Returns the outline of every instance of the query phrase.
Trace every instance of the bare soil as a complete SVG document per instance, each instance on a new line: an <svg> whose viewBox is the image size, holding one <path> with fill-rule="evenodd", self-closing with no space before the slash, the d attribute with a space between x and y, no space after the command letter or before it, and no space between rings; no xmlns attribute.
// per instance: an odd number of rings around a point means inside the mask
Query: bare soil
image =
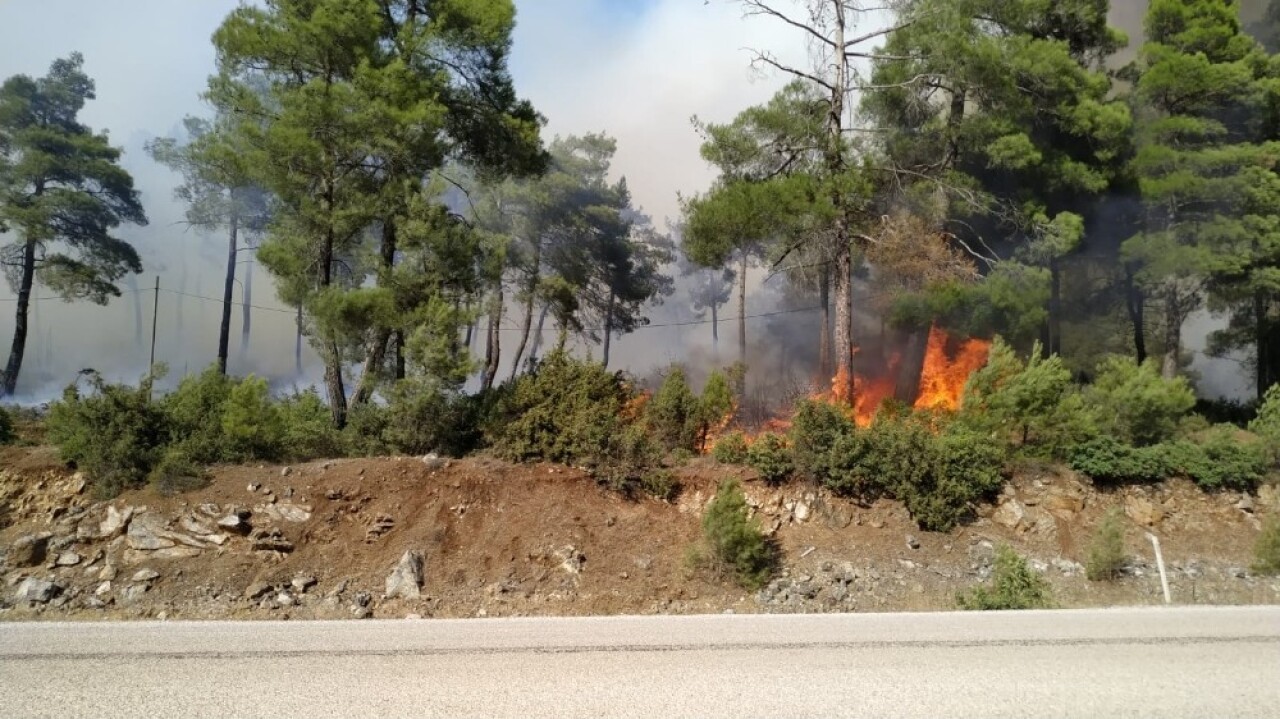
<svg viewBox="0 0 1280 719"><path fill-rule="evenodd" d="M7 448L0 458L0 576L0 619L192 618L281 619L428 616L445 617L672 613L937 610L954 608L956 592L988 577L994 545L1008 542L1048 576L1060 606L1154 605L1163 601L1147 531L1160 538L1175 603L1280 603L1280 580L1247 573L1263 515L1280 511L1274 485L1254 496L1207 494L1187 482L1103 490L1059 467L1031 465L1021 468L999 499L980 508L975 522L946 534L920 532L900 504L883 500L867 508L803 485L765 487L750 471L699 458L678 472L683 489L676 502L627 498L606 490L581 470L554 465L513 465L485 457L456 460L435 470L416 457L338 460L291 466L214 467L208 487L172 497L141 489L105 503L93 500L82 478L61 464L49 448ZM688 554L699 541L701 512L720 481L731 475L741 478L758 520L776 539L784 561L779 577L763 592L746 591L709 568L690 565ZM1096 525L1110 506L1125 507L1130 567L1115 582L1088 582L1079 566ZM132 536L98 536L108 506L146 516L196 556L164 559L161 552L132 548ZM422 598L384 600L384 581L407 549L426 556ZM220 542L183 532L238 510L247 511L254 534L225 533ZM16 566L18 538L50 532L48 556L33 566ZM54 581L60 592L46 603L17 602L14 595L27 577ZM257 534L278 531L290 551L254 550ZM134 580L142 568L159 573L154 579Z"/></svg>

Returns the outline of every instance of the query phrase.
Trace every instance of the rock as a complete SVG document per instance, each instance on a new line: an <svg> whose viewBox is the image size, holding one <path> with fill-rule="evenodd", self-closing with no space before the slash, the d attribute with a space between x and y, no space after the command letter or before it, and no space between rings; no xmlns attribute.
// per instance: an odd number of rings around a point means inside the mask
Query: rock
<svg viewBox="0 0 1280 719"><path fill-rule="evenodd" d="M185 531L202 539L206 538L210 535L215 534L217 530L204 521L195 518L191 516L183 516L179 521L179 526Z"/></svg>
<svg viewBox="0 0 1280 719"><path fill-rule="evenodd" d="M373 613L370 608L357 605L353 605L350 610L353 617L357 619L367 619L372 617Z"/></svg>
<svg viewBox="0 0 1280 719"><path fill-rule="evenodd" d="M916 550L920 549L920 544L918 540L914 535L908 534L905 539L906 545L909 549Z"/></svg>
<svg viewBox="0 0 1280 719"><path fill-rule="evenodd" d="M212 534L203 538L208 542L216 546L222 546L229 540L229 536L226 534Z"/></svg>
<svg viewBox="0 0 1280 719"><path fill-rule="evenodd" d="M1255 504L1252 497L1247 494L1243 494L1240 499L1235 505L1235 507L1243 512L1251 514L1255 512Z"/></svg>
<svg viewBox="0 0 1280 719"><path fill-rule="evenodd" d="M369 592L363 591L355 593L354 600L355 605L361 607L368 607L372 601L372 596Z"/></svg>
<svg viewBox="0 0 1280 719"><path fill-rule="evenodd" d="M280 472L280 476L287 477L291 475L293 470L288 466L284 466Z"/></svg>
<svg viewBox="0 0 1280 719"><path fill-rule="evenodd" d="M255 507L255 511L276 520L297 523L305 522L311 518L311 507L288 503L282 503L278 504L270 503Z"/></svg>
<svg viewBox="0 0 1280 719"><path fill-rule="evenodd" d="M311 587L317 584L316 578L311 576L301 576L293 578L291 585L294 590L300 594L305 592Z"/></svg>
<svg viewBox="0 0 1280 719"><path fill-rule="evenodd" d="M556 552L555 556L561 560L561 568L570 574L575 575L580 574L583 569L586 559L581 552L571 545L567 545Z"/></svg>
<svg viewBox="0 0 1280 719"><path fill-rule="evenodd" d="M86 608L100 610L106 608L107 603L98 597L94 596L90 596L84 599L84 604Z"/></svg>
<svg viewBox="0 0 1280 719"><path fill-rule="evenodd" d="M113 586L111 581L103 581L95 590L93 595L101 597L109 594L112 590Z"/></svg>
<svg viewBox="0 0 1280 719"><path fill-rule="evenodd" d="M992 521L1005 527L1011 529L1016 529L1022 522L1025 516L1025 509L1023 505L1015 499L1009 499L999 505L991 517Z"/></svg>
<svg viewBox="0 0 1280 719"><path fill-rule="evenodd" d="M154 580L160 577L160 573L159 572L149 568L143 568L134 573L131 578L131 582L146 582Z"/></svg>
<svg viewBox="0 0 1280 719"><path fill-rule="evenodd" d="M810 516L810 509L809 504L801 500L795 503L793 511L793 515L796 521L802 523L806 522Z"/></svg>
<svg viewBox="0 0 1280 719"><path fill-rule="evenodd" d="M165 531L163 518L153 514L143 514L130 521L126 534L126 541L131 549L150 551L176 546L175 541L162 535Z"/></svg>
<svg viewBox="0 0 1280 719"><path fill-rule="evenodd" d="M390 599L398 598L409 599L419 599L421 595L420 590L423 583L424 556L416 550L407 550L385 582L385 598Z"/></svg>
<svg viewBox="0 0 1280 719"><path fill-rule="evenodd" d="M436 471L444 469L448 466L448 460L439 456L437 453L432 452L423 457L422 461L429 471Z"/></svg>
<svg viewBox="0 0 1280 719"><path fill-rule="evenodd" d="M27 577L18 586L14 599L15 603L47 603L63 591L62 587L53 582L32 577Z"/></svg>
<svg viewBox="0 0 1280 719"><path fill-rule="evenodd" d="M45 560L48 552L49 542L53 535L48 532L20 536L11 546L6 556L8 565L14 567L30 567L42 564Z"/></svg>
<svg viewBox="0 0 1280 719"><path fill-rule="evenodd" d="M252 550L259 551L292 552L294 548L293 543L287 539L279 529L257 529L250 536Z"/></svg>
<svg viewBox="0 0 1280 719"><path fill-rule="evenodd" d="M118 596L120 603L125 604L131 604L142 598L149 589L150 585L145 583L129 584L121 590Z"/></svg>
<svg viewBox="0 0 1280 719"><path fill-rule="evenodd" d="M849 591L847 587L841 583L830 588L828 596L835 602L843 602L849 595Z"/></svg>
<svg viewBox="0 0 1280 719"><path fill-rule="evenodd" d="M1084 498L1063 494L1054 494L1045 499L1041 506L1051 515L1065 521L1070 521L1084 509Z"/></svg>
<svg viewBox="0 0 1280 719"><path fill-rule="evenodd" d="M272 585L262 582L253 582L244 590L244 598L248 600L257 600L271 593L275 589Z"/></svg>
<svg viewBox="0 0 1280 719"><path fill-rule="evenodd" d="M199 512L210 518L216 518L223 513L222 507L215 503L202 503L198 508Z"/></svg>
<svg viewBox="0 0 1280 719"><path fill-rule="evenodd" d="M296 603L294 597L287 592L280 592L275 598L276 603L281 607L291 607Z"/></svg>
<svg viewBox="0 0 1280 719"><path fill-rule="evenodd" d="M394 529L395 525L395 521L393 517L383 514L379 514L374 519L366 530L365 543L373 543L386 534Z"/></svg>
<svg viewBox="0 0 1280 719"><path fill-rule="evenodd" d="M107 581L114 580L117 575L117 570L114 564L108 561L98 574L98 579Z"/></svg>
<svg viewBox="0 0 1280 719"><path fill-rule="evenodd" d="M105 518L99 523L99 536L104 539L111 539L125 531L135 511L135 507L127 506L122 509L118 509L114 506L108 505Z"/></svg>
<svg viewBox="0 0 1280 719"><path fill-rule="evenodd" d="M73 551L65 551L60 553L55 561L56 566L67 567L75 566L81 563L82 559L81 555Z"/></svg>
<svg viewBox="0 0 1280 719"><path fill-rule="evenodd" d="M842 584L848 584L853 582L857 576L857 572L854 566L851 562L844 562L835 572L833 577L836 581Z"/></svg>
<svg viewBox="0 0 1280 719"><path fill-rule="evenodd" d="M1125 514L1136 523L1149 527L1154 526L1164 519L1164 511L1148 499L1138 496L1130 496L1125 499Z"/></svg>
<svg viewBox="0 0 1280 719"><path fill-rule="evenodd" d="M1257 492L1258 502L1264 506L1272 508L1273 510L1280 509L1280 485L1272 484L1263 484L1258 487Z"/></svg>
<svg viewBox="0 0 1280 719"><path fill-rule="evenodd" d="M222 529L230 531L235 533L244 534L250 531L250 526L240 515L232 513L225 516L217 521L217 526Z"/></svg>

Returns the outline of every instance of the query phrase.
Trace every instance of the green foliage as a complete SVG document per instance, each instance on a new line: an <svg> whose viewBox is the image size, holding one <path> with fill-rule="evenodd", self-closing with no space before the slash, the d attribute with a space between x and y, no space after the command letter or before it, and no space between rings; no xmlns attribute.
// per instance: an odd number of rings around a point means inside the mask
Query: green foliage
<svg viewBox="0 0 1280 719"><path fill-rule="evenodd" d="M62 459L74 463L88 474L98 497L111 498L125 490L141 486L162 454L169 438L166 417L160 407L149 401L151 378L144 379L137 388L107 383L96 372L87 378L92 392L84 394L73 384L66 389L61 400L51 405L47 421L48 439L58 447Z"/></svg>
<svg viewBox="0 0 1280 719"><path fill-rule="evenodd" d="M221 417L221 427L225 442L223 456L235 460L272 460L279 457L285 429L276 406L272 403L266 380L250 376L234 384L227 397Z"/></svg>
<svg viewBox="0 0 1280 719"><path fill-rule="evenodd" d="M1256 418L1249 424L1249 430L1265 440L1271 448L1274 462L1280 465L1280 384L1276 384L1267 391L1262 402L1258 407Z"/></svg>
<svg viewBox="0 0 1280 719"><path fill-rule="evenodd" d="M797 473L801 478L818 479L832 475L836 472L830 465L834 448L838 441L855 433L854 425L844 409L829 402L805 399L795 406L790 433L791 447Z"/></svg>
<svg viewBox="0 0 1280 719"><path fill-rule="evenodd" d="M758 472L763 480L771 484L780 484L790 476L794 468L790 449L784 437L771 433L762 433L747 449L746 463Z"/></svg>
<svg viewBox="0 0 1280 719"><path fill-rule="evenodd" d="M1086 578L1091 581L1108 581L1116 579L1127 561L1124 553L1123 514L1119 509L1113 508L1106 513L1094 534L1088 547L1085 563Z"/></svg>
<svg viewBox="0 0 1280 719"><path fill-rule="evenodd" d="M483 407L481 398L469 397L433 382L419 379L410 379L399 382L389 390L385 410L385 425L381 433L382 440L392 451L410 454L423 454L434 451L447 456L463 456L478 447L482 441L480 427Z"/></svg>
<svg viewBox="0 0 1280 719"><path fill-rule="evenodd" d="M654 438L667 450L682 448L693 450L697 448L699 429L704 423L699 402L689 386L682 368L673 366L669 370L663 382L646 406L646 421Z"/></svg>
<svg viewBox="0 0 1280 719"><path fill-rule="evenodd" d="M723 427L731 418L736 406L736 398L729 376L724 372L716 370L709 375L698 401L698 415L697 438L698 450L705 452L708 434L715 429Z"/></svg>
<svg viewBox="0 0 1280 719"><path fill-rule="evenodd" d="M678 497L681 487L673 472L666 469L655 469L647 472L640 478L640 489L647 494L660 500L668 502L673 501Z"/></svg>
<svg viewBox="0 0 1280 719"><path fill-rule="evenodd" d="M183 446L183 455L191 461L208 464L234 459L227 452L222 423L222 419L227 400L236 381L223 375L216 367L211 367L200 374L184 377L175 389L163 398L160 403L169 424L169 435Z"/></svg>
<svg viewBox="0 0 1280 719"><path fill-rule="evenodd" d="M1028 360L1022 361L1010 346L998 338L993 344L987 364L969 378L962 405L961 420L976 431L1011 442L1023 453L1058 458L1065 456L1068 448L1089 435L1092 424L1082 398L1073 385L1070 372L1057 355L1043 359L1038 344L1034 346Z"/></svg>
<svg viewBox="0 0 1280 719"><path fill-rule="evenodd" d="M1051 589L1046 579L1031 569L1026 560L1006 545L1000 545L996 551L991 586L976 586L957 595L957 604L961 610L1014 610L1050 608L1053 604Z"/></svg>
<svg viewBox="0 0 1280 719"><path fill-rule="evenodd" d="M658 470L662 460L663 450L640 423L627 424L608 440L600 455L594 461L594 474L597 480L609 488L627 495L633 495L638 491L649 492L652 479L649 475Z"/></svg>
<svg viewBox="0 0 1280 719"><path fill-rule="evenodd" d="M1158 481L1169 476L1171 469L1165 448L1161 446L1135 448L1111 436L1098 436L1074 447L1069 451L1069 464L1073 469L1090 477L1096 481L1125 483Z"/></svg>
<svg viewBox="0 0 1280 719"><path fill-rule="evenodd" d="M1280 576L1280 517L1273 516L1266 520L1254 548L1254 561L1252 565L1252 570L1259 574L1271 576Z"/></svg>
<svg viewBox="0 0 1280 719"><path fill-rule="evenodd" d="M339 457L346 454L342 436L332 425L332 419L328 408L315 390L307 390L284 397L275 406L283 432L280 439L280 453L282 457L298 461L305 461L310 459Z"/></svg>
<svg viewBox="0 0 1280 719"><path fill-rule="evenodd" d="M933 439L930 455L925 455L931 462L930 470L917 484L897 483L893 493L905 503L913 518L924 530L945 532L971 517L973 506L978 500L995 492L1003 485L1006 457L1001 447L988 439L953 425Z"/></svg>
<svg viewBox="0 0 1280 719"><path fill-rule="evenodd" d="M749 516L744 494L736 480L728 480L720 485L714 498L708 505L702 520L703 535L713 557L733 572L738 582L745 588L756 589L765 584L777 566L777 551Z"/></svg>
<svg viewBox="0 0 1280 719"><path fill-rule="evenodd" d="M17 438L12 414L7 408L0 406L0 445L12 444Z"/></svg>
<svg viewBox="0 0 1280 719"><path fill-rule="evenodd" d="M1162 377L1157 366L1152 361L1139 365L1130 358L1110 357L1101 363L1093 384L1086 390L1085 399L1096 416L1100 433L1139 446L1155 444L1176 436L1180 419L1195 406L1195 395L1188 381L1183 376L1170 380Z"/></svg>
<svg viewBox="0 0 1280 719"><path fill-rule="evenodd" d="M564 349L555 349L532 372L516 379L500 399L494 415L489 421L486 434L499 454L514 461L543 460L567 463L595 462L609 453L612 438L622 430L621 412L631 393L619 376L605 371L598 362L574 359Z"/></svg>
<svg viewBox="0 0 1280 719"><path fill-rule="evenodd" d="M1218 425L1203 433L1193 441L1179 441L1167 444L1168 463L1172 472L1188 477L1207 490L1231 489L1248 491L1253 489L1266 475L1270 459L1270 453L1264 442L1231 425Z"/></svg>
<svg viewBox="0 0 1280 719"><path fill-rule="evenodd" d="M169 495L196 490L207 486L209 477L202 463L198 463L189 456L181 445L167 447L150 474L149 480L152 486L162 494Z"/></svg>
<svg viewBox="0 0 1280 719"><path fill-rule="evenodd" d="M737 465L746 464L748 457L748 446L744 435L740 432L731 432L720 438L713 448L712 453L717 462L730 465Z"/></svg>

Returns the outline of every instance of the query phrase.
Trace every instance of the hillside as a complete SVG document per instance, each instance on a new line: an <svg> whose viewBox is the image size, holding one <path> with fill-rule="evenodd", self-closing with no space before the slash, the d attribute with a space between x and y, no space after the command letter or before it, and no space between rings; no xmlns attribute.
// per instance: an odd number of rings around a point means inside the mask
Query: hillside
<svg viewBox="0 0 1280 719"><path fill-rule="evenodd" d="M995 504L982 505L976 522L946 534L919 532L900 503L881 500L866 508L795 484L774 490L755 480L752 472L697 459L678 472L683 489L676 501L632 500L603 489L581 471L553 465L518 466L482 457L429 464L418 458L319 461L290 467L265 465L216 467L209 487L169 498L150 490L131 491L108 503L92 501L80 476L65 469L47 447L4 451L0 487L0 619L189 618L288 619L427 616L441 617L674 613L927 610L953 608L955 592L988 576L994 545L1007 541L1050 579L1060 606L1144 605L1162 601L1147 529L1161 539L1175 603L1280 603L1280 579L1253 577L1246 569L1261 525L1257 514L1280 511L1276 487L1264 485L1256 496L1235 493L1206 494L1185 480L1101 492L1064 469L1024 466ZM742 477L751 506L783 550L784 571L764 590L755 594L686 566L686 550L698 539L700 512L722 477ZM1089 535L1110 506L1124 507L1129 568L1113 583L1087 582L1080 566ZM418 599L385 598L388 576L409 550L424 557L423 585ZM23 592L39 601L16 601Z"/></svg>

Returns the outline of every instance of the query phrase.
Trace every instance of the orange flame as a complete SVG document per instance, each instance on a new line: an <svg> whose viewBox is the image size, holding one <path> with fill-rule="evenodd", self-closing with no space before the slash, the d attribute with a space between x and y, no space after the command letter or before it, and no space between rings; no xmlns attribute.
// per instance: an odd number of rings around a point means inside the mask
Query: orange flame
<svg viewBox="0 0 1280 719"><path fill-rule="evenodd" d="M991 346L989 340L971 339L961 342L953 357L947 354L949 338L946 332L934 326L930 332L917 398L914 404L915 409L939 409L955 411L960 408L965 386L970 376L986 364Z"/></svg>

